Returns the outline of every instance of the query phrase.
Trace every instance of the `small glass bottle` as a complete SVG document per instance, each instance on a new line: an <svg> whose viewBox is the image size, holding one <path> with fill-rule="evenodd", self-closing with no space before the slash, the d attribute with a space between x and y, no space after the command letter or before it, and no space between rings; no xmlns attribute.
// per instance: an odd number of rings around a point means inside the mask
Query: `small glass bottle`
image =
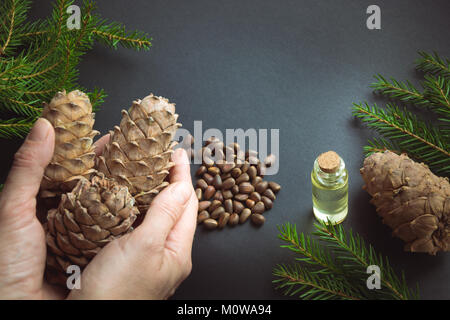
<svg viewBox="0 0 450 320"><path fill-rule="evenodd" d="M335 151L329 151L322 154L315 160L313 169L311 173L313 210L315 217L319 220L327 223L329 221L334 224L339 224L346 218L348 211L348 173L343 160Z"/></svg>

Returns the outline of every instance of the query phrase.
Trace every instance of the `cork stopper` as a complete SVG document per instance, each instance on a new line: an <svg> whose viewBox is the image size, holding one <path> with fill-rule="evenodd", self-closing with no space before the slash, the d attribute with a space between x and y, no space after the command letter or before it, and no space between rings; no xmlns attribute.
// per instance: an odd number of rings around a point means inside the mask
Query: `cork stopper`
<svg viewBox="0 0 450 320"><path fill-rule="evenodd" d="M333 173L337 171L340 166L340 158L338 154L336 152L332 151L327 151L329 152L322 153L318 158L318 164L320 168L323 172L329 173Z"/></svg>

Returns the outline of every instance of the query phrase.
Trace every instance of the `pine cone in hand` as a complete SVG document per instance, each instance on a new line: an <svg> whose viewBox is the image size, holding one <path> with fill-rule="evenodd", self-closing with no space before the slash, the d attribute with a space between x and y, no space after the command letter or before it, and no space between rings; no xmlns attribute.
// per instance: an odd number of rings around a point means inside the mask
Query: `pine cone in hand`
<svg viewBox="0 0 450 320"><path fill-rule="evenodd" d="M182 125L177 122L178 116L175 112L175 105L164 98L155 96L152 94L141 100L134 101L128 112L123 110L120 126L116 126L111 133L110 141L105 147L103 155L98 158L97 168L107 176L113 178L120 184L128 187L131 193L135 198L141 213L145 213L154 197L168 184L165 179L173 165L171 161L171 155L176 142L172 141L176 131Z"/></svg>
<svg viewBox="0 0 450 320"><path fill-rule="evenodd" d="M41 185L40 197L45 198L58 198L62 193L71 191L75 186L81 177L89 178L90 174L94 173L95 157L93 138L99 133L93 129L94 121L94 113L92 113L92 106L87 95L80 91L76 90L66 94L65 91L57 93L49 104L45 105L42 116L48 120L52 124L55 129L55 146L54 155L50 163L47 167Z"/></svg>
<svg viewBox="0 0 450 320"><path fill-rule="evenodd" d="M114 181L104 177L101 173L92 177L90 181L84 178L80 179L78 183L72 192L63 194L58 208L49 210L47 218L47 241L48 249L47 262L50 274L57 275L60 280L69 265L76 265L82 268L108 243L132 230L132 225L139 213L134 200L126 186L121 186ZM61 282L56 279L52 282Z"/></svg>

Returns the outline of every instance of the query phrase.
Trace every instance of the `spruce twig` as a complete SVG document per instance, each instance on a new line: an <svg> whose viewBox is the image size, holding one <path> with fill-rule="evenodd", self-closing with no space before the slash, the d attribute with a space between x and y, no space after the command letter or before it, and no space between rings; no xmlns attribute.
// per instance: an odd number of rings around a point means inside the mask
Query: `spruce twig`
<svg viewBox="0 0 450 320"><path fill-rule="evenodd" d="M306 236L302 233L298 235L295 225L287 224L278 227L279 233L278 237L288 244L282 245L281 248L286 248L300 255L300 257L295 258L299 261L305 262L312 265L319 266L318 270L314 271L316 273L323 273L327 274L332 273L340 273L339 269L334 264L328 252L324 250L316 240L308 236Z"/></svg>
<svg viewBox="0 0 450 320"><path fill-rule="evenodd" d="M398 153L406 153L417 161L423 161L436 173L450 177L450 66L450 60L442 58L435 52L431 54L424 52L419 52L420 58L416 61L417 69L425 72L422 84L423 92L420 91L408 81L400 82L393 78L388 80L380 74L375 76L376 82L371 85L374 91L397 101L402 104L424 107L436 115L437 120L428 122L421 120L405 108L401 108L394 103L388 103L386 108L381 108L376 105L370 106L366 103L354 103L353 114L369 126L380 133L381 139L372 140L364 149L367 154L389 150Z"/></svg>
<svg viewBox="0 0 450 320"><path fill-rule="evenodd" d="M322 300L337 299L346 300L360 300L357 293L353 292L351 287L343 281L337 280L330 275L320 276L313 272L297 264L291 265L277 265L274 269L273 273L277 278L272 282L278 285L275 288L283 290L285 295L294 296L299 295L299 298L303 299Z"/></svg>
<svg viewBox="0 0 450 320"><path fill-rule="evenodd" d="M132 32L128 32L123 24L116 22L109 22L100 18L97 18L98 21L93 31L93 35L95 36L95 39L104 44L115 49L120 45L126 48L133 48L137 50L143 49L148 50L151 46L151 42L152 38L148 38L145 33L136 30Z"/></svg>
<svg viewBox="0 0 450 320"><path fill-rule="evenodd" d="M46 19L34 21L27 21L27 16L31 0L4 0L0 5L0 112L2 112L0 123L0 137L7 138L24 137L35 120L40 115L43 103L50 101L56 92L64 89L68 91L79 89L87 92L95 109L102 103L106 95L103 90L97 89L90 91L80 87L77 83L79 75L77 68L82 56L93 47L95 41L101 42L110 47L116 48L120 45L124 47L136 50L148 50L151 46L151 38L143 32L137 31L128 32L122 23L109 22L94 13L96 6L94 1L87 0L83 2L80 30L68 30L65 22L68 18L67 7L73 4L73 0L54 0L52 14Z"/></svg>
<svg viewBox="0 0 450 320"><path fill-rule="evenodd" d="M397 154L401 154L402 153L401 149L397 145L390 141L382 138L374 138L370 140L368 140L368 145L364 147L364 152L365 152L367 156L371 155L372 153L389 151L393 152Z"/></svg>
<svg viewBox="0 0 450 320"><path fill-rule="evenodd" d="M371 87L377 92L388 96L392 98L397 99L403 102L416 104L417 105L423 105L428 106L431 104L429 100L425 98L425 96L414 87L409 81L403 82L398 81L393 78L391 78L389 82L386 78L379 74L374 77L378 81L371 84Z"/></svg>
<svg viewBox="0 0 450 320"><path fill-rule="evenodd" d="M441 119L443 122L446 119L450 118L450 81L447 81L444 77L438 76L429 75L425 75L425 80L423 84L425 89L425 95L431 103L435 111L446 118Z"/></svg>
<svg viewBox="0 0 450 320"><path fill-rule="evenodd" d="M12 138L16 136L25 136L28 132L32 126L34 122L34 118L14 118L6 120L0 120L0 138L4 138L8 139Z"/></svg>
<svg viewBox="0 0 450 320"><path fill-rule="evenodd" d="M386 296L388 298L404 300L412 298L418 298L417 294L408 288L405 279L404 274L399 278L391 267L387 258L377 254L371 245L367 246L361 236L357 234L353 234L351 228L347 233L344 229L342 225L337 225L320 223L315 225L316 229L315 235L325 242L333 246L336 255L336 259L340 264L347 274L349 273L351 277L366 279L367 275L366 271L368 266L374 265L379 267L382 272L380 279L383 288L379 291L372 291L375 295Z"/></svg>
<svg viewBox="0 0 450 320"><path fill-rule="evenodd" d="M30 7L30 1L18 0L13 0L9 1L4 1L2 5L0 5L0 56L7 56L13 54L17 47L22 45L21 38L17 35L25 30L24 22L26 19L26 15Z"/></svg>
<svg viewBox="0 0 450 320"><path fill-rule="evenodd" d="M447 140L439 130L418 119L414 115L407 111L401 109L394 104L388 104L386 110L379 108L375 103L372 107L366 102L364 103L354 104L353 114L360 119L370 127L376 130L382 135L391 141L395 142L398 146L416 159L427 163L433 169L437 172L445 174L450 174L450 153Z"/></svg>
<svg viewBox="0 0 450 320"><path fill-rule="evenodd" d="M280 239L289 244L280 247L288 248L300 256L295 263L288 265L278 265L273 269L275 288L283 290L284 294L292 296L298 296L303 299L347 299L351 300L372 299L398 299L402 300L419 298L418 290L412 290L407 286L404 274L398 277L390 265L387 258L377 253L371 245L367 246L361 236L353 234L351 230L345 231L342 225L336 225L321 223L315 224L314 240L310 237L297 233L295 226L288 223L280 227ZM381 289L368 289L366 283L368 277L367 266L375 265L379 267L381 271L380 279ZM320 272L324 267L324 255L330 258L325 264L329 272ZM309 245L313 240L319 248ZM305 242L301 239L311 239ZM329 264L333 268L328 269Z"/></svg>
<svg viewBox="0 0 450 320"><path fill-rule="evenodd" d="M450 60L447 58L441 58L436 51L432 53L434 54L430 54L422 51L419 51L420 58L416 61L416 68L426 73L443 76L443 77L450 78Z"/></svg>

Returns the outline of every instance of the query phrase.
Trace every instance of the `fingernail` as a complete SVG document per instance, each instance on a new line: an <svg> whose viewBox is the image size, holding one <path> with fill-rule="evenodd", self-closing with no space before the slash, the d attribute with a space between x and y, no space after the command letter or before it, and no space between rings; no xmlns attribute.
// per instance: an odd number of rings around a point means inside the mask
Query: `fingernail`
<svg viewBox="0 0 450 320"><path fill-rule="evenodd" d="M49 128L50 130L51 125L47 120L43 118L39 118L35 123L29 134L27 139L29 140L36 141L45 141L49 133Z"/></svg>
<svg viewBox="0 0 450 320"><path fill-rule="evenodd" d="M177 182L173 183L170 187L170 190L174 199L180 204L183 205L188 201L191 195L192 191L192 187L188 183L184 181L179 181L181 182Z"/></svg>
<svg viewBox="0 0 450 320"><path fill-rule="evenodd" d="M187 154L185 150L181 148L179 148L175 150L175 151L172 155L172 161L173 161L178 164L189 164L189 160Z"/></svg>

